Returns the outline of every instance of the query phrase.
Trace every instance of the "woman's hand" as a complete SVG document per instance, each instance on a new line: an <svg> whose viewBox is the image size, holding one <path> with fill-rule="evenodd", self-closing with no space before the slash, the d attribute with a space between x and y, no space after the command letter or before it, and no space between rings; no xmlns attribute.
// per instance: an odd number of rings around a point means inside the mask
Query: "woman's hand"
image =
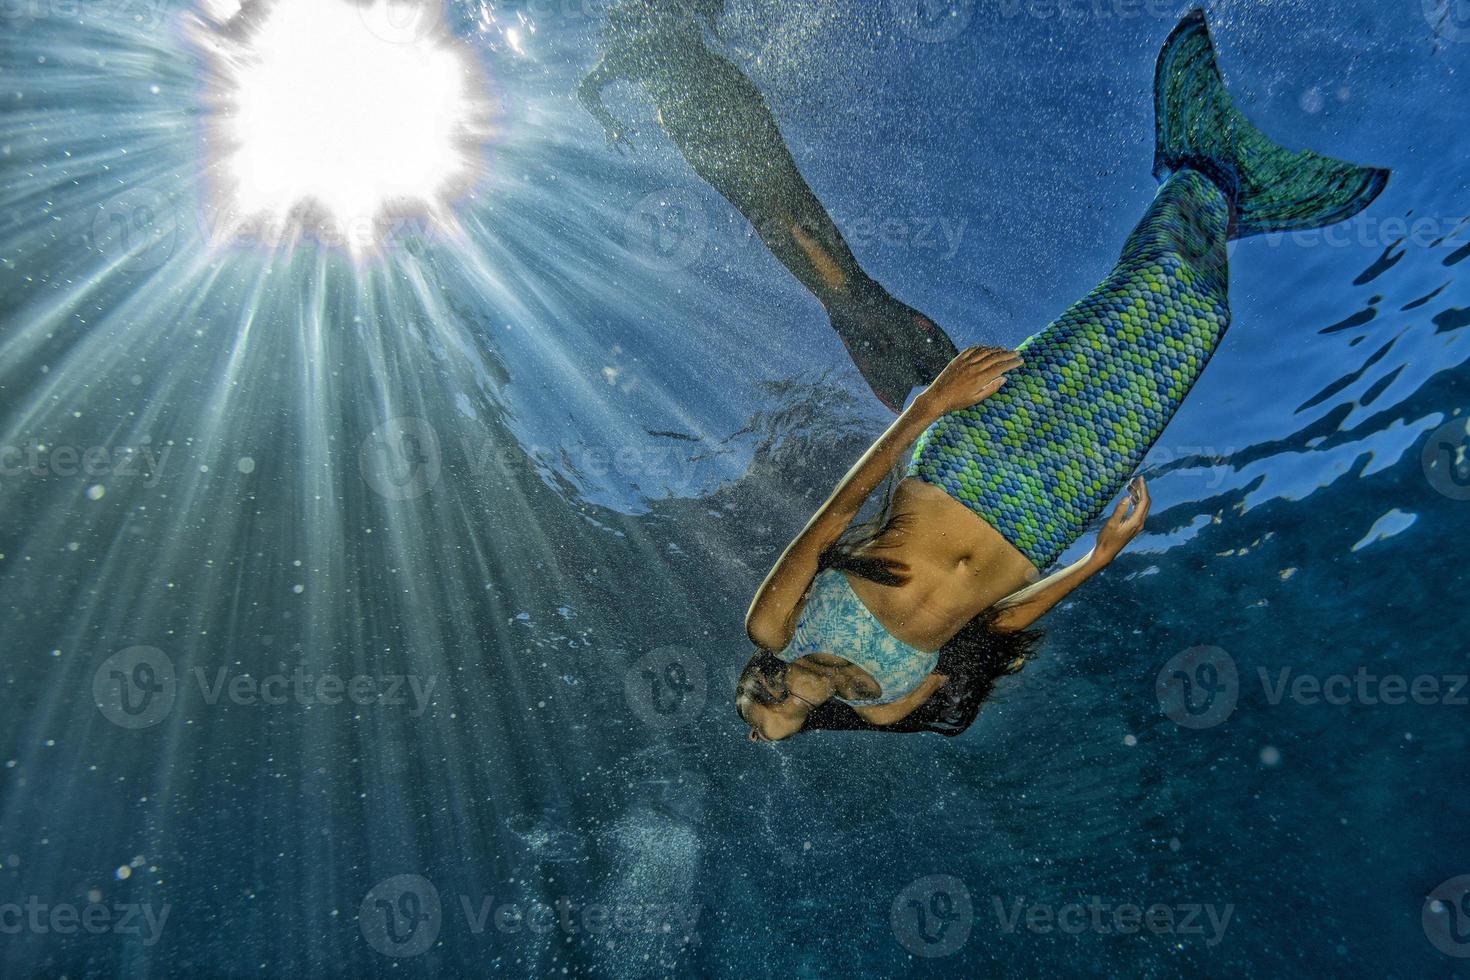
<svg viewBox="0 0 1470 980"><path fill-rule="evenodd" d="M610 119L604 123L604 135L608 148L616 150L620 155L626 156L627 152L636 149L631 140L621 131L617 128L615 122Z"/></svg>
<svg viewBox="0 0 1470 980"><path fill-rule="evenodd" d="M1094 553L1104 562L1111 562L1142 529L1149 511L1151 501L1146 483L1142 477L1135 477L1128 486L1128 496L1123 499L1099 533Z"/></svg>
<svg viewBox="0 0 1470 980"><path fill-rule="evenodd" d="M991 396L1005 384L1007 372L1020 366L1023 362L1019 354L1006 348L975 346L960 352L919 397L927 412L937 418L946 413L968 408Z"/></svg>

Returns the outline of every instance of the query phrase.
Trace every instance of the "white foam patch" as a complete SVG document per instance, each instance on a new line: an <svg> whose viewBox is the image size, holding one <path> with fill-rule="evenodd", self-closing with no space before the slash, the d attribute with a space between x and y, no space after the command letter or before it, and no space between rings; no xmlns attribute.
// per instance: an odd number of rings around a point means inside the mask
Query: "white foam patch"
<svg viewBox="0 0 1470 980"><path fill-rule="evenodd" d="M1351 550L1355 552L1383 540L1401 533L1417 521L1417 515L1394 508L1379 518L1360 541L1353 545Z"/></svg>
<svg viewBox="0 0 1470 980"><path fill-rule="evenodd" d="M701 845L694 827L650 810L640 809L616 822L610 830L607 844L614 854L615 871L604 891L602 902L611 909L622 910L629 918L650 923L650 928L624 932L607 952L610 959L618 961L612 975L622 975L623 970L641 970L656 962L669 966L678 960L680 953L698 941L699 921L707 911L701 907L695 888L701 867Z"/></svg>

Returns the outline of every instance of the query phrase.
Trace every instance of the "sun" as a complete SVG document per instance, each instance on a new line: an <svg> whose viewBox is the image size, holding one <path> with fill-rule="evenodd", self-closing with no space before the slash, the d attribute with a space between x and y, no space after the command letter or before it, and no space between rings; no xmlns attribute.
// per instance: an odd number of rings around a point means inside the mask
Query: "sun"
<svg viewBox="0 0 1470 980"><path fill-rule="evenodd" d="M437 0L421 5L392 0L364 4L345 0L249 0L225 18L211 18L216 61L213 132L220 152L214 168L228 225L248 224L260 230L304 224L339 235L354 249L370 245L381 235L386 218L417 214L442 218L451 198L473 181L489 130L485 79L463 45L439 27Z"/></svg>

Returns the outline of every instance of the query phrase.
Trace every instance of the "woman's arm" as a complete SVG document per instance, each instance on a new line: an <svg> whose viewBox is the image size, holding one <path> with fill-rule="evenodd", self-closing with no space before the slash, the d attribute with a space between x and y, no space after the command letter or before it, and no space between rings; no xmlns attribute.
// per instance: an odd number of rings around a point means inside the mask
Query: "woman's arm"
<svg viewBox="0 0 1470 980"><path fill-rule="evenodd" d="M632 148L632 144L622 132L619 122L606 108L602 99L602 91L610 84L625 76L625 72L620 68L615 59L605 55L577 87L578 100L603 128L609 144L622 152L624 148Z"/></svg>
<svg viewBox="0 0 1470 980"><path fill-rule="evenodd" d="M935 673L928 676L920 685L903 697L892 702L878 705L860 705L853 707L857 714L869 724L883 726L893 724L902 720L927 701L949 678L945 675Z"/></svg>
<svg viewBox="0 0 1470 980"><path fill-rule="evenodd" d="M745 620L750 640L767 650L783 650L790 641L807 591L816 574L820 555L840 537L858 513L864 501L895 466L904 452L930 424L947 412L974 405L1000 389L1005 380L1005 373L1021 364L1019 356L1002 348L974 348L961 352L925 391L904 411L842 479L838 486L780 557L755 596Z"/></svg>
<svg viewBox="0 0 1470 980"><path fill-rule="evenodd" d="M1130 540L1142 530L1151 502L1146 484L1142 477L1136 477L1129 485L1129 495L1122 500L1099 534L1097 544L1089 554L1075 563L1011 595L996 605L998 612L991 627L1002 632L1022 630L1033 623L1089 578L1112 562Z"/></svg>

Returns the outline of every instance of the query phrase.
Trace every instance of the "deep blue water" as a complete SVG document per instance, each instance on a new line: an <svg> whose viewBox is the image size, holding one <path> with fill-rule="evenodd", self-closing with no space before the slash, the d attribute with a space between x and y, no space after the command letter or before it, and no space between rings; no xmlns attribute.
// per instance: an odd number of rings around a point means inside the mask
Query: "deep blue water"
<svg viewBox="0 0 1470 980"><path fill-rule="evenodd" d="M1470 22L1457 2L1209 4L1226 79L1245 111L1280 140L1395 170L1384 197L1334 233L1241 241L1231 253L1235 326L1146 466L1156 497L1148 534L1048 618L1045 648L960 737L813 734L776 746L748 744L728 693L747 652L740 618L767 566L885 420L813 302L671 147L636 89L610 89L609 106L636 124L636 153L614 155L570 95L594 59L601 5L573 0L451 10L453 28L483 70L498 118L474 188L453 205L458 231L412 234L365 260L309 241L292 248L206 244L211 67L190 36L191 8L142 0L16 0L0 10L0 619L0 975L9 976L959 976L1000 974L1465 976L1470 969L1469 833L1466 571L1470 225L1463 115L1470 89ZM723 22L724 49L764 91L800 166L872 274L966 343L1018 343L1103 276L1151 194L1152 59L1181 7L1141 3L957 3L953 19L915 20L899 4L732 2ZM108 702L115 669L138 683L174 674L167 700ZM130 251L104 229L146 206L155 251ZM426 455L397 483L378 449L408 431ZM343 682L295 696L293 671Z"/></svg>

